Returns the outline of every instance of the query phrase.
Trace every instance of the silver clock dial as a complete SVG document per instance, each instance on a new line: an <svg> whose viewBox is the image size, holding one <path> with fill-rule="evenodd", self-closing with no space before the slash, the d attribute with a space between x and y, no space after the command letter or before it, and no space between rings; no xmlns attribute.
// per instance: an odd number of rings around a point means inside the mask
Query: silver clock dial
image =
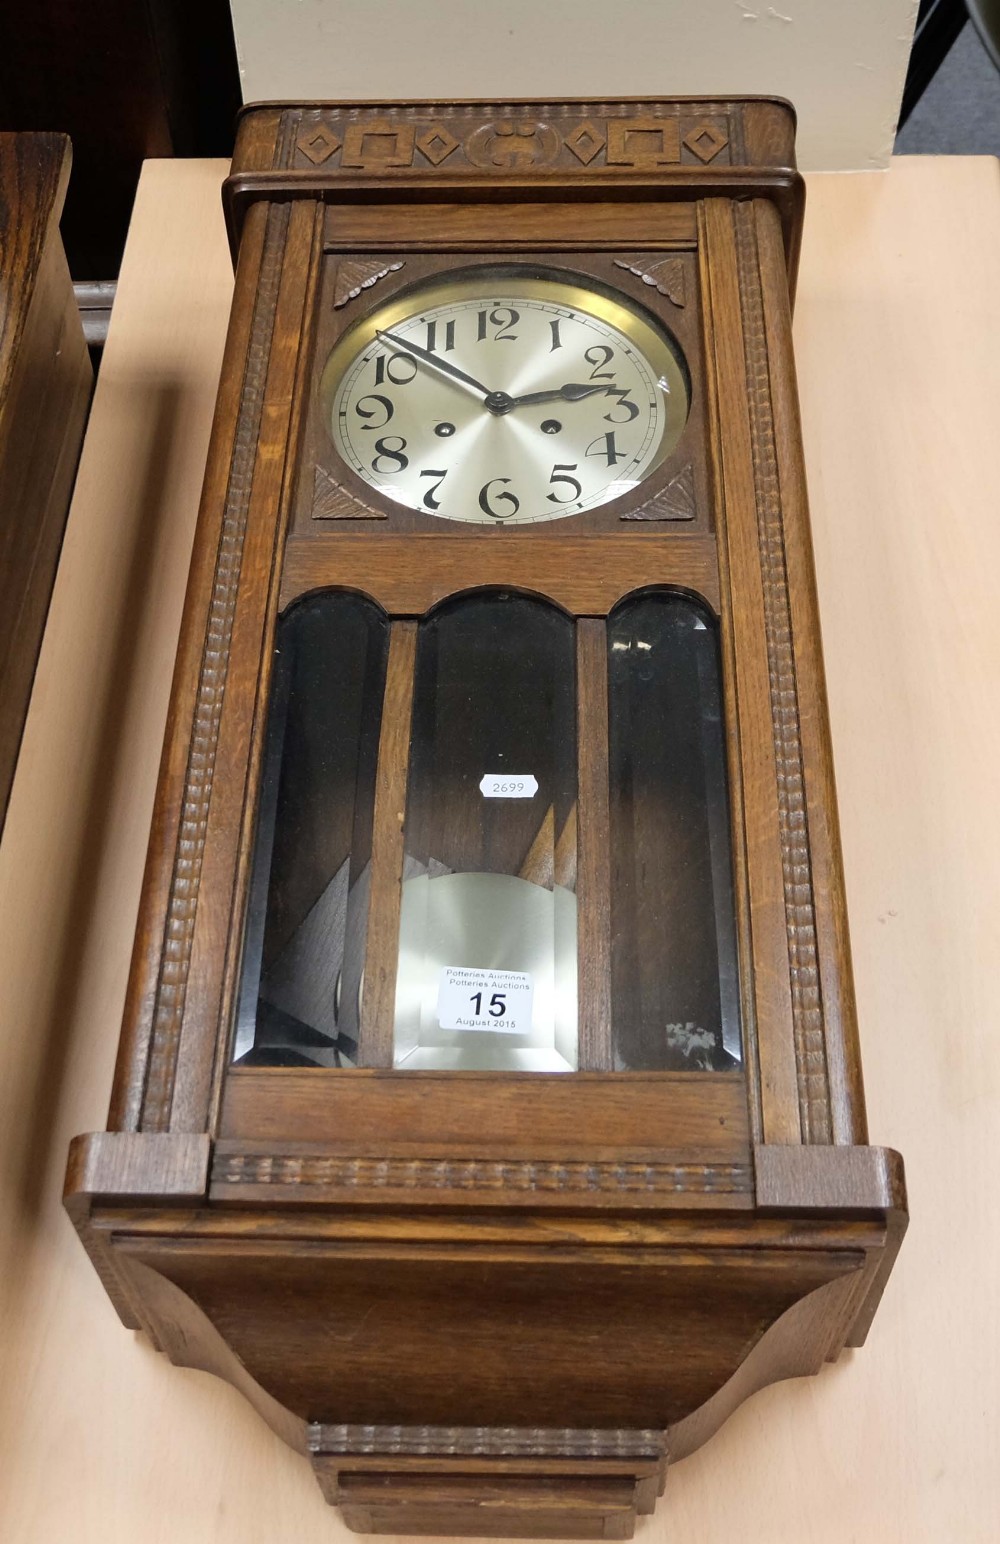
<svg viewBox="0 0 1000 1544"><path fill-rule="evenodd" d="M324 368L321 390L334 447L357 475L391 500L441 518L502 525L542 522L583 512L630 492L674 449L688 415L687 389L677 347L640 311L579 285L512 274L509 270L441 282L410 292L369 315L340 339Z"/></svg>

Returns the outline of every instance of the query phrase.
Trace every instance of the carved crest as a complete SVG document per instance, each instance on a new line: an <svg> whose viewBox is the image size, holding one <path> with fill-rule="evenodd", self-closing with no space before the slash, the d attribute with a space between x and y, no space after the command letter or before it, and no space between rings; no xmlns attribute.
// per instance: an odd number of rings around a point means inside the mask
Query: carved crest
<svg viewBox="0 0 1000 1544"><path fill-rule="evenodd" d="M551 164L557 157L560 147L560 136L550 125L534 121L502 120L482 125L465 141L465 153L472 164L483 169L525 170Z"/></svg>

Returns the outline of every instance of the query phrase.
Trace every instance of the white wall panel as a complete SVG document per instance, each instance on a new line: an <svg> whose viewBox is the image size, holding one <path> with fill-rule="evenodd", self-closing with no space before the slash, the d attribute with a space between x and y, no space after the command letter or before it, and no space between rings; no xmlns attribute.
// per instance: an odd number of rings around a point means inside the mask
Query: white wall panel
<svg viewBox="0 0 1000 1544"><path fill-rule="evenodd" d="M803 169L871 169L884 166L890 154L918 0L781 0L772 5L750 0L499 0L231 0L245 100L469 97L778 94L792 99L799 112L799 158Z"/></svg>

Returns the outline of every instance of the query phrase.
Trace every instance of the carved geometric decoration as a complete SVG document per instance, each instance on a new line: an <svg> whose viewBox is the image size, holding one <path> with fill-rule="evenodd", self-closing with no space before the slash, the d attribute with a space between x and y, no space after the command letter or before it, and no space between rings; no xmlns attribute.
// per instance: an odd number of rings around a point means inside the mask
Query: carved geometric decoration
<svg viewBox="0 0 1000 1544"><path fill-rule="evenodd" d="M593 123L588 120L576 127L573 133L565 138L564 144L584 165L588 165L605 145L605 140Z"/></svg>
<svg viewBox="0 0 1000 1544"><path fill-rule="evenodd" d="M426 158L435 167L443 163L461 143L442 125L436 124L416 137L416 146Z"/></svg>
<svg viewBox="0 0 1000 1544"><path fill-rule="evenodd" d="M830 1081L826 1058L818 940L812 887L802 879L810 873L810 839L788 579L766 322L759 284L759 261L752 205L738 201L733 210L743 332L752 461L756 488L758 535L763 586L764 618L778 791L778 809L801 1128L805 1143L832 1142Z"/></svg>
<svg viewBox="0 0 1000 1544"><path fill-rule="evenodd" d="M680 139L681 122L675 117L646 116L582 121L565 137L551 124L525 119L503 118L466 129L443 113L439 120L421 126L395 116L337 125L343 135L342 167L376 173L411 167L416 150L435 168L447 161L462 144L451 128L467 133L465 148L470 163L486 170L518 170L553 165L563 145L586 167L607 147L607 165L647 171L680 163L682 146L704 164L711 163L730 142L723 131L709 122L697 123ZM341 146L341 140L327 122L306 127L296 142L296 149L316 166L325 163Z"/></svg>
<svg viewBox="0 0 1000 1544"><path fill-rule="evenodd" d="M218 548L204 652L200 665L187 774L184 786L166 917L166 949L153 1004L153 1042L143 1101L143 1119L146 1130L167 1131L194 943L195 923L206 841L207 815L214 784L222 709L261 423L272 335L291 207L288 203L269 207L244 383L238 412L221 537Z"/></svg>
<svg viewBox="0 0 1000 1544"><path fill-rule="evenodd" d="M392 1427L313 1424L309 1428L309 1447L312 1452L355 1454L396 1454L417 1457L432 1455L506 1456L596 1457L621 1460L627 1456L658 1458L666 1455L665 1433L648 1429L630 1430L458 1427Z"/></svg>
<svg viewBox="0 0 1000 1544"><path fill-rule="evenodd" d="M614 259L615 265L628 271L648 286L655 287L659 293L669 298L674 305L681 308L685 305L685 288L684 265L680 258L670 258L641 267L635 266L621 259Z"/></svg>
<svg viewBox="0 0 1000 1544"><path fill-rule="evenodd" d="M346 168L354 168L374 172L395 168L408 167L412 164L415 140L415 126L384 119L375 119L350 125L346 130L341 165Z"/></svg>
<svg viewBox="0 0 1000 1544"><path fill-rule="evenodd" d="M335 309L343 306L392 272L399 270L404 264L402 259L388 264L361 260L354 261L346 260L339 264L336 276L333 304Z"/></svg>
<svg viewBox="0 0 1000 1544"><path fill-rule="evenodd" d="M315 468L312 514L313 519L386 519L384 512L372 509L350 494L318 463Z"/></svg>
<svg viewBox="0 0 1000 1544"><path fill-rule="evenodd" d="M688 464L663 488L642 505L622 515L620 519L630 521L689 521L697 516L692 465Z"/></svg>
<svg viewBox="0 0 1000 1544"><path fill-rule="evenodd" d="M607 163L647 171L678 163L680 159L679 122L674 118L641 117L637 118L611 120L608 125Z"/></svg>
<svg viewBox="0 0 1000 1544"><path fill-rule="evenodd" d="M716 128L710 125L702 125L685 135L683 143L690 150L704 163L709 163L728 143L727 138Z"/></svg>
<svg viewBox="0 0 1000 1544"><path fill-rule="evenodd" d="M326 125L322 124L300 137L297 143L297 149L316 165L322 164L340 147L341 141Z"/></svg>
<svg viewBox="0 0 1000 1544"><path fill-rule="evenodd" d="M607 1163L579 1161L460 1159L454 1164L446 1158L423 1158L226 1152L216 1155L213 1182L219 1185L273 1185L283 1188L357 1191L362 1190L495 1191L506 1182L521 1192L560 1192L570 1194L669 1194L684 1190L708 1194L746 1193L753 1187L749 1164L690 1164L652 1161Z"/></svg>
<svg viewBox="0 0 1000 1544"><path fill-rule="evenodd" d="M550 125L532 121L501 120L483 125L470 135L465 145L466 155L473 164L487 170L497 167L507 170L535 168L549 164L555 160L561 145L560 135Z"/></svg>

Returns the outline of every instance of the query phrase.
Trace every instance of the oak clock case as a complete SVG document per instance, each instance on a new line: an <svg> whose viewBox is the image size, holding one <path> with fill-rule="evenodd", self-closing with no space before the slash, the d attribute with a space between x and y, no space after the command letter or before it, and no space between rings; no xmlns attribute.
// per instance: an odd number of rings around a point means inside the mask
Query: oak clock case
<svg viewBox="0 0 1000 1544"><path fill-rule="evenodd" d="M66 1203L120 1315L177 1361L226 1376L314 1467L325 1495L360 1532L627 1538L679 1462L759 1386L813 1370L865 1336L906 1223L899 1156L867 1144L790 339L790 303L802 211L790 107L774 100L274 106L246 111L225 196L238 274L185 614L108 1132L73 1144Z"/></svg>

